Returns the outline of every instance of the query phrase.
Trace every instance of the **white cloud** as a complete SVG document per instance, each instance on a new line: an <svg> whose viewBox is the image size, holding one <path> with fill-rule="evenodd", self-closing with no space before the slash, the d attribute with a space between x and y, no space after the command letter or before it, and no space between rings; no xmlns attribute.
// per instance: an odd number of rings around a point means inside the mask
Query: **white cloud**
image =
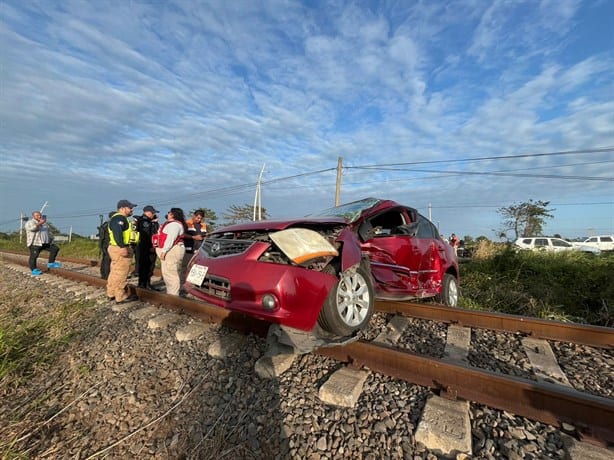
<svg viewBox="0 0 614 460"><path fill-rule="evenodd" d="M266 180L336 167L338 156L349 166L567 150L614 145L611 73L614 68L613 54L570 47L571 43L596 31L583 15L587 4L574 1L495 3L464 1L426 3L382 2L367 6L350 2L331 2L324 8L284 1L205 3L184 1L155 4L147 2L45 2L37 6L13 0L5 2L0 23L0 145L3 159L0 169L1 213L9 216L52 199L67 219L87 209L94 217L80 221L78 231L86 233L97 223L97 215L125 196L136 201L216 209L220 215L231 204L251 203L259 169L266 163ZM609 183L449 174L445 170L478 172L544 167L553 168L565 162L556 157L423 166L438 172L345 170L342 195L346 201L368 195L389 196L423 208L429 202L443 206L453 198L466 211L460 216L454 206L440 208L442 225L458 227L457 233L472 233L496 226L497 216L472 206L486 201L501 206L523 199L612 199ZM270 184L262 191L271 215L301 214L331 205L335 171ZM556 174L608 176L608 167L586 164L551 170ZM590 7L604 10L601 19L612 8L606 3ZM13 224L0 220L0 231Z"/></svg>

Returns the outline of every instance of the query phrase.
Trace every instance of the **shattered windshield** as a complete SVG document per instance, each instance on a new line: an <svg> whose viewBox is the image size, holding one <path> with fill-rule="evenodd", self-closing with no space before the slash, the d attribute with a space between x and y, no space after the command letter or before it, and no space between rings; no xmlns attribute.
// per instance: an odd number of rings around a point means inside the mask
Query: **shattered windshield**
<svg viewBox="0 0 614 460"><path fill-rule="evenodd" d="M354 221L360 216L362 212L378 204L382 200L375 198L366 198L361 200L323 210L309 215L311 217L329 217L333 216L345 218L350 222Z"/></svg>

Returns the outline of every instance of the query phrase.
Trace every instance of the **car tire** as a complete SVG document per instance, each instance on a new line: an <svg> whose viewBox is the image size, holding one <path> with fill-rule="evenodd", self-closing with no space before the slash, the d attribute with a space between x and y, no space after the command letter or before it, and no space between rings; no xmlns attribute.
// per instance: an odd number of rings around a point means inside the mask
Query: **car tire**
<svg viewBox="0 0 614 460"><path fill-rule="evenodd" d="M443 280L441 293L436 296L436 301L450 307L458 307L459 292L459 288L457 278L451 274L446 273Z"/></svg>
<svg viewBox="0 0 614 460"><path fill-rule="evenodd" d="M374 311L374 292L369 271L361 264L356 270L348 270L342 273L339 280L329 294L323 306L319 316L318 323L323 329L338 336L348 336L357 331L367 327Z"/></svg>

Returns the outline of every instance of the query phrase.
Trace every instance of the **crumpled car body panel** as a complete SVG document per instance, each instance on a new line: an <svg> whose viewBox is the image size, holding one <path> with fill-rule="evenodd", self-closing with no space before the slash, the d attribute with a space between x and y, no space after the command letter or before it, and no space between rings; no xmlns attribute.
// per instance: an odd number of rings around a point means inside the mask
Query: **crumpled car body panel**
<svg viewBox="0 0 614 460"><path fill-rule="evenodd" d="M452 273L458 280L458 266L452 248L440 238L432 223L421 216L415 210L392 201L369 198L327 211L340 214L283 220L250 222L226 227L215 231L204 241L200 250L192 259L187 269L189 274L194 264L206 269L206 275L202 281L198 278L196 284L186 281L185 290L196 297L215 305L294 328L308 331L314 327L326 298L335 287L341 273L362 263L369 266L376 299L406 299L432 297L441 291L444 273ZM275 301L273 308L265 306L265 296L272 296ZM276 237L272 238L275 233L285 231Z"/></svg>

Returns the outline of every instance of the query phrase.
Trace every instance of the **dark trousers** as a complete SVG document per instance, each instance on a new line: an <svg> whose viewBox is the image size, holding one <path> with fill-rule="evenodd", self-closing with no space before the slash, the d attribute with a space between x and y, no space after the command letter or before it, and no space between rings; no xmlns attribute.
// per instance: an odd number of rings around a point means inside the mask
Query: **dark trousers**
<svg viewBox="0 0 614 460"><path fill-rule="evenodd" d="M100 270L101 278L106 280L109 277L110 271L111 260L107 248L104 248L101 250L102 254L100 265Z"/></svg>
<svg viewBox="0 0 614 460"><path fill-rule="evenodd" d="M138 262L138 286L144 288L150 286L150 281L155 267L156 255L152 248L137 246L136 251L136 258Z"/></svg>
<svg viewBox="0 0 614 460"><path fill-rule="evenodd" d="M59 251L59 247L52 243L48 243L41 246L35 246L33 245L29 247L30 253L29 260L29 264L30 270L37 268L37 259L43 250L49 251L49 257L48 262L51 263L55 262L57 255Z"/></svg>

